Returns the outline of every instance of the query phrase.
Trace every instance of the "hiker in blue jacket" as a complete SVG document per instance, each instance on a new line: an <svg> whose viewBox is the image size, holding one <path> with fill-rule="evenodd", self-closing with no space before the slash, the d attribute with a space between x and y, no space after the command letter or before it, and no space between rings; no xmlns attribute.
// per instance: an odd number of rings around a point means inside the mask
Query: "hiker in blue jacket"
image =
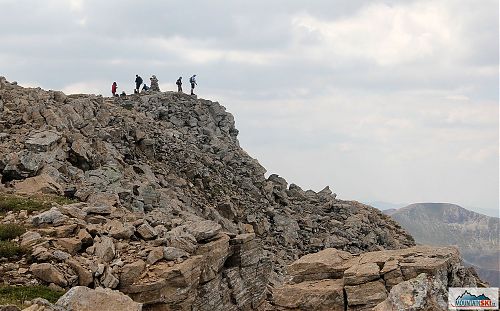
<svg viewBox="0 0 500 311"><path fill-rule="evenodd" d="M196 78L196 74L192 76L189 80L189 81L191 85L191 95L195 95L194 93L194 89L197 84L196 81L195 76Z"/></svg>
<svg viewBox="0 0 500 311"><path fill-rule="evenodd" d="M134 92L137 93L139 93L140 89L141 84L142 86L143 80L139 75L136 75L136 77L135 81L136 87Z"/></svg>

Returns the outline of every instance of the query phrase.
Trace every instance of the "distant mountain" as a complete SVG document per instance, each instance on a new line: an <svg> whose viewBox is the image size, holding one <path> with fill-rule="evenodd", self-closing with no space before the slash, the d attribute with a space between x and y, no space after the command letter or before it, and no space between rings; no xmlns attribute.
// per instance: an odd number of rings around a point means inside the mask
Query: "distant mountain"
<svg viewBox="0 0 500 311"><path fill-rule="evenodd" d="M459 248L464 259L470 265L475 267L481 277L493 286L500 286L500 258L499 235L500 219L496 217L491 217L471 211L454 204L444 203L417 203L395 210L388 209L382 212L390 216L404 227L415 239L417 243L441 246L448 245L454 245Z"/></svg>
<svg viewBox="0 0 500 311"><path fill-rule="evenodd" d="M395 210L403 207L408 205L409 204L395 203L388 202L382 201L374 201L370 202L365 202L365 204L369 205L378 209L382 211L393 209Z"/></svg>

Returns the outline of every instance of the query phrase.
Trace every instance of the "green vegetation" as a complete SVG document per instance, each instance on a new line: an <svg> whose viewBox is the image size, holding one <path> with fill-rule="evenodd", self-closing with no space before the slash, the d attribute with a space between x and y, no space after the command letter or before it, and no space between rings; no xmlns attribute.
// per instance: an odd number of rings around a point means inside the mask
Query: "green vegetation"
<svg viewBox="0 0 500 311"><path fill-rule="evenodd" d="M46 286L0 286L0 305L12 304L17 306L21 308L26 307L22 305L24 301L31 300L37 298L43 298L53 303L55 303L65 292L56 291L51 289Z"/></svg>
<svg viewBox="0 0 500 311"><path fill-rule="evenodd" d="M0 258L10 258L18 256L27 253L27 249L21 247L16 243L9 241L0 241Z"/></svg>
<svg viewBox="0 0 500 311"><path fill-rule="evenodd" d="M16 224L0 224L0 241L4 241L12 239L17 237L23 234L26 230L23 226Z"/></svg>
<svg viewBox="0 0 500 311"><path fill-rule="evenodd" d="M0 194L0 214L4 214L9 211L15 211L26 210L29 212L36 211L40 211L50 209L52 203L57 203L62 205L66 204L75 203L76 201L61 196L47 195L42 195L30 197L26 197L8 194Z"/></svg>

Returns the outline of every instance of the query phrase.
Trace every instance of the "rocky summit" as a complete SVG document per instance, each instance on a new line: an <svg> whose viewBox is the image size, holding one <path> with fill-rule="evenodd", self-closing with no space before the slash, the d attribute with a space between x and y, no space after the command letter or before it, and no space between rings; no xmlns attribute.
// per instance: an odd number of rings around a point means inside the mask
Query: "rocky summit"
<svg viewBox="0 0 500 311"><path fill-rule="evenodd" d="M463 268L458 251L446 248L414 248L414 239L393 220L376 209L358 202L341 200L327 187L318 192L303 189L276 174L265 176L266 170L239 146L234 118L218 103L174 92L149 92L118 98L109 98L93 95L66 95L61 92L21 87L0 76L0 174L2 195L13 200L44 198L55 198L35 209L23 204L2 210L0 203L0 226L20 228L18 234L0 236L0 242L24 250L17 255L4 251L0 262L0 279L4 287L43 286L66 293L57 300L35 299L24 302L28 310L226 310L384 310L421 310L417 308L397 309L393 298L402 292L412 297L436 297L435 307L440 309L448 285L482 285L473 270Z"/></svg>

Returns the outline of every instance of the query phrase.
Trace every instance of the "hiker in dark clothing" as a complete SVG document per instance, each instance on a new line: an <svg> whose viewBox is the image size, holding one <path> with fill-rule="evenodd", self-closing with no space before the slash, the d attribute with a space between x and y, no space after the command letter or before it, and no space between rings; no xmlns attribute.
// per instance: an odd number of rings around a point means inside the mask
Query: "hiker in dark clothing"
<svg viewBox="0 0 500 311"><path fill-rule="evenodd" d="M135 81L136 87L135 89L137 93L139 93L140 89L141 84L142 86L143 80L139 75L136 75L136 77Z"/></svg>
<svg viewBox="0 0 500 311"><path fill-rule="evenodd" d="M117 83L115 82L113 82L111 90L114 97L119 96L116 94L117 90Z"/></svg>
<svg viewBox="0 0 500 311"><path fill-rule="evenodd" d="M126 95L125 91L122 91L121 95L120 93L120 97L126 97Z"/></svg>
<svg viewBox="0 0 500 311"><path fill-rule="evenodd" d="M191 95L195 95L194 93L194 89L197 84L196 81L195 77L197 76L195 75L194 75L190 78L189 82L190 80L191 88Z"/></svg>
<svg viewBox="0 0 500 311"><path fill-rule="evenodd" d="M149 90L150 88L145 84L144 83L142 90L143 91L145 92Z"/></svg>
<svg viewBox="0 0 500 311"><path fill-rule="evenodd" d="M182 77L179 77L177 81L176 80L176 84L178 87L178 92L181 93L182 91Z"/></svg>

